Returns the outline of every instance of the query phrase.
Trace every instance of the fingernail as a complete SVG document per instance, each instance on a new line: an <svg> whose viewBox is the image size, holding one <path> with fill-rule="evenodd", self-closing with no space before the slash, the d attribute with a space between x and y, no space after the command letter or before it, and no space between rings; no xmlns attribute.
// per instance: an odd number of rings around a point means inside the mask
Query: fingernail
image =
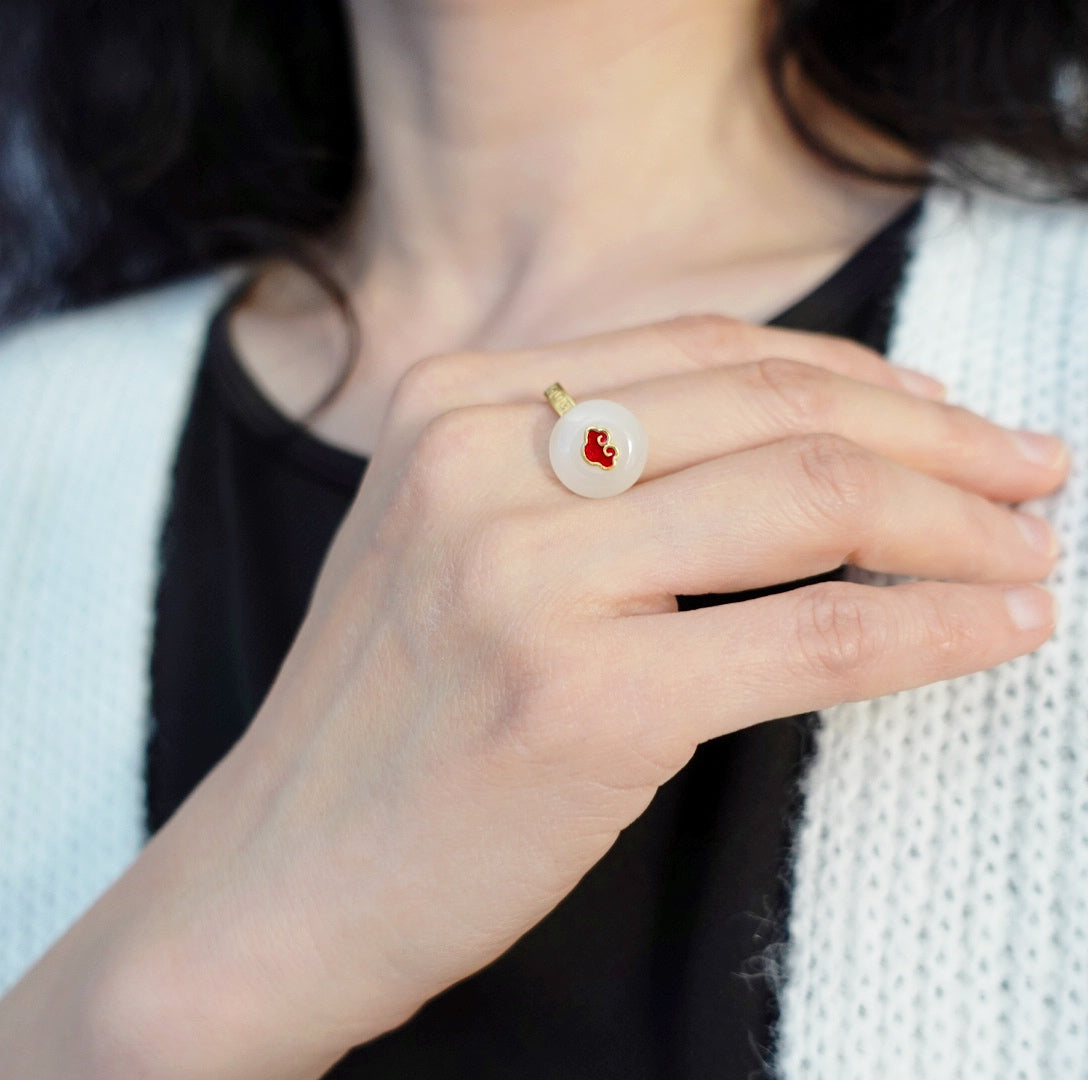
<svg viewBox="0 0 1088 1080"><path fill-rule="evenodd" d="M943 401L947 396L947 388L939 380L911 369L895 368L897 378L904 389L915 395Z"/></svg>
<svg viewBox="0 0 1088 1080"><path fill-rule="evenodd" d="M1020 512L1014 512L1014 518L1029 547L1040 555L1053 556L1057 554L1057 539L1055 533L1047 522L1038 517Z"/></svg>
<svg viewBox="0 0 1088 1080"><path fill-rule="evenodd" d="M1016 431L1013 435L1022 457L1035 464L1054 467L1063 462L1067 452L1064 443L1054 436L1028 431Z"/></svg>
<svg viewBox="0 0 1088 1080"><path fill-rule="evenodd" d="M1053 596L1043 588L1027 586L1005 590L1005 600L1010 617L1015 626L1021 630L1034 630L1047 626L1053 626L1056 620L1056 606Z"/></svg>

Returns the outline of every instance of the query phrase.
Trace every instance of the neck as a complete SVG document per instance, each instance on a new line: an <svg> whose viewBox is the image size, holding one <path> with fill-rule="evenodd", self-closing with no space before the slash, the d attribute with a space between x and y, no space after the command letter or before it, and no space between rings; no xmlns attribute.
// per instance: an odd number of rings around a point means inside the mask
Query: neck
<svg viewBox="0 0 1088 1080"><path fill-rule="evenodd" d="M748 6L671 0L485 0L459 4L368 0L354 5L372 181L360 216L368 259L395 266L406 277L445 277L447 288L486 306L523 307L531 294L563 292L590 277L625 265L632 246L668 236L712 194L725 140L742 151L741 124L722 124L745 74L737 69L748 60L736 48Z"/></svg>
<svg viewBox="0 0 1088 1080"><path fill-rule="evenodd" d="M666 281L690 280L726 264L800 253L840 252L859 239L857 188L812 160L787 131L764 83L759 56L758 0L377 0L355 0L352 7L369 170L369 184L353 221L347 248L358 256L351 275L358 283L371 274L430 296L446 310L471 308L479 330L501 339L566 307L594 280L609 286L592 290L596 310ZM901 193L871 193L862 206L861 236L902 201ZM767 317L781 298L758 292L740 316Z"/></svg>
<svg viewBox="0 0 1088 1080"><path fill-rule="evenodd" d="M348 287L365 331L365 377L387 386L418 356L457 349L523 347L694 311L716 311L748 319L764 319L806 291L908 200L904 191L849 179L816 161L789 133L764 80L759 47L761 0L348 0L366 145L366 185L333 244L333 268ZM265 300L285 311L291 291L266 282ZM880 141L854 124L870 151Z"/></svg>

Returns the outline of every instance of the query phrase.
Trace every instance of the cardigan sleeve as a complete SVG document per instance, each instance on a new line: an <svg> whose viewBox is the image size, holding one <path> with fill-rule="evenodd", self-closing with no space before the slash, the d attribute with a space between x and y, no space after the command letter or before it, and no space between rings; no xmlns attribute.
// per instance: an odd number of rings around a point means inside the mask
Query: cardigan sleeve
<svg viewBox="0 0 1088 1080"><path fill-rule="evenodd" d="M160 523L166 503L171 465L210 311L227 287L228 274L196 278L96 307L37 320L0 335L0 993L9 987L130 863L144 840L144 759L149 693L147 669Z"/></svg>

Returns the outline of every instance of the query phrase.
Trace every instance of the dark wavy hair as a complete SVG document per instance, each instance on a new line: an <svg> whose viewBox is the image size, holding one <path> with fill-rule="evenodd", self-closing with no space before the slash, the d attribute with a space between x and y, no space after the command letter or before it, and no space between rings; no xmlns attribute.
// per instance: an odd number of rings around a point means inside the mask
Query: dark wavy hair
<svg viewBox="0 0 1088 1080"><path fill-rule="evenodd" d="M307 240L337 221L355 184L360 147L343 0L7 0L0 8L0 323L59 307L87 302L242 256L283 251L323 273ZM766 60L771 86L802 141L844 170L875 175L808 122L791 89L799 71L833 101L920 154L938 180L988 185L1030 196L1085 198L1088 188L1088 0L767 0Z"/></svg>

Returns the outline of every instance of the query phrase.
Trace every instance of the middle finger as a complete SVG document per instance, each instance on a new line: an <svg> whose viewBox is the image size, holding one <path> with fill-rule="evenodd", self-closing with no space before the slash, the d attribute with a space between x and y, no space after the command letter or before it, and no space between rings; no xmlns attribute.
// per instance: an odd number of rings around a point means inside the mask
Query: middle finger
<svg viewBox="0 0 1088 1080"><path fill-rule="evenodd" d="M862 382L794 361L766 360L730 368L648 380L617 389L611 396L636 414L649 433L650 451L644 478L651 479L727 454L797 435L825 433L840 435L887 458L992 499L1014 503L1050 492L1062 483L1069 460L1062 441L1052 436L1007 430L965 409Z"/></svg>

